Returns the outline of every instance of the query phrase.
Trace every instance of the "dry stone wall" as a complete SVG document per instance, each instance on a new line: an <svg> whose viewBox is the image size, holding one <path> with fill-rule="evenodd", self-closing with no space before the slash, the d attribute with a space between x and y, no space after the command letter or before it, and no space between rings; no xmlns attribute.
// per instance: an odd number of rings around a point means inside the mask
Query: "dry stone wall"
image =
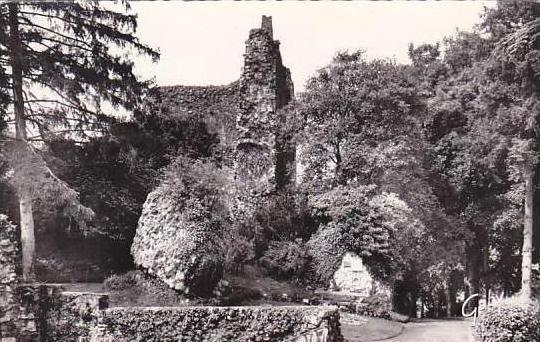
<svg viewBox="0 0 540 342"><path fill-rule="evenodd" d="M31 310L34 335L17 335L10 337L3 337L0 341L5 342L157 342L165 341L176 342L211 342L284 341L307 342L343 342L340 328L338 308L332 306L318 307L294 306L262 307L258 306L240 307L108 307L108 298L106 294L78 292L64 292L60 286L24 286L20 289L28 293L25 303Z"/></svg>
<svg viewBox="0 0 540 342"><path fill-rule="evenodd" d="M93 331L91 341L141 342L176 341L194 342L257 341L304 341L335 342L342 341L339 325L339 314L336 308L330 307L323 308L294 306L295 307L196 307L174 308L113 308L103 311L100 323Z"/></svg>

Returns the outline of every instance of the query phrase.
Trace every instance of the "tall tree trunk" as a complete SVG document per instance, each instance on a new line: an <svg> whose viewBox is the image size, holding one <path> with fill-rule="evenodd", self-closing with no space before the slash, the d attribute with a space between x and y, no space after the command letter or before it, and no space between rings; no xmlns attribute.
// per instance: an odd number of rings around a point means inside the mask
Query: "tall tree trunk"
<svg viewBox="0 0 540 342"><path fill-rule="evenodd" d="M531 277L532 263L533 232L533 212L534 190L534 173L532 168L525 166L524 174L525 186L524 222L522 254L522 268L521 295L524 299L528 299L531 297L532 289Z"/></svg>
<svg viewBox="0 0 540 342"><path fill-rule="evenodd" d="M412 301L411 306L411 308L409 314L410 317L417 318L417 310L418 292L416 288L411 292Z"/></svg>
<svg viewBox="0 0 540 342"><path fill-rule="evenodd" d="M343 185L347 182L345 182L345 178L343 174L342 158L340 146L339 142L335 145L334 149L334 153L336 165L335 170L335 179L337 184L339 185Z"/></svg>
<svg viewBox="0 0 540 342"><path fill-rule="evenodd" d="M420 317L418 318L425 318L424 305L424 297L422 293L420 300L421 298L421 302Z"/></svg>
<svg viewBox="0 0 540 342"><path fill-rule="evenodd" d="M10 46L10 62L12 70L12 80L13 102L14 108L17 140L26 143L27 138L26 133L26 121L24 108L23 89L23 60L22 45L19 32L18 11L18 3L9 3ZM35 248L34 223L33 214L32 195L30 190L20 189L18 194L20 213L20 221L22 252L23 280L30 281L34 279L33 267Z"/></svg>
<svg viewBox="0 0 540 342"><path fill-rule="evenodd" d="M467 272L465 281L466 285L466 294L467 298L472 295L480 293L480 278L481 258L481 254L480 252L481 246L475 233L475 238L472 243L467 249ZM471 300L471 307L478 308L478 298L476 297Z"/></svg>
<svg viewBox="0 0 540 342"><path fill-rule="evenodd" d="M35 244L34 225L33 212L32 197L27 190L19 194L19 202L20 218L21 234L22 256L23 280L28 282L34 280L34 270Z"/></svg>
<svg viewBox="0 0 540 342"><path fill-rule="evenodd" d="M451 287L451 283L449 279L445 290L446 308L446 316L447 318L452 316L452 307L451 303L452 299L450 287Z"/></svg>

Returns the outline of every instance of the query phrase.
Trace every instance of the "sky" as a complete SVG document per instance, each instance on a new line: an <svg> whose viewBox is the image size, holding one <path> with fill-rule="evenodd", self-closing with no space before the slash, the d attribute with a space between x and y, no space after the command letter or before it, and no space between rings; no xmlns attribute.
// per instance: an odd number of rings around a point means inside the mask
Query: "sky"
<svg viewBox="0 0 540 342"><path fill-rule="evenodd" d="M261 1L237 2L222 1L216 2L183 1L151 2L142 1L131 3L133 9L138 15L138 35L142 41L161 51L161 60L154 64L148 59L137 58L137 72L146 77L154 77L157 85L215 85L226 84L238 79L241 72L245 43L251 28L259 27L262 15L273 16L274 38L281 42L281 52L284 64L290 68L296 92L302 91L306 80L322 67L328 64L337 51L362 49L366 51L368 58L389 57L401 63L408 63L407 50L409 43L417 44L440 41L443 37L455 34L457 30L470 31L479 21L485 6L494 7L496 1L362 1L340 2L329 1L313 2L285 1L279 2Z"/></svg>

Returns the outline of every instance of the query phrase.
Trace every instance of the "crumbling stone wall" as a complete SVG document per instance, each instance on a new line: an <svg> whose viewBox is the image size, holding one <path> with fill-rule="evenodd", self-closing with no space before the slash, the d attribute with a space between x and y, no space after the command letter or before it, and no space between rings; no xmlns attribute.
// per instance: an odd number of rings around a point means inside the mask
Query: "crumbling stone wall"
<svg viewBox="0 0 540 342"><path fill-rule="evenodd" d="M37 341L39 338L39 322L37 319L38 307L36 299L39 295L37 291L21 286L20 279L17 273L21 264L19 243L17 238L18 232L15 226L9 222L6 216L0 214L0 342L14 342Z"/></svg>
<svg viewBox="0 0 540 342"><path fill-rule="evenodd" d="M162 184L149 195L144 205L135 237L131 249L135 264L144 269L150 274L156 276L173 289L187 293L199 295L210 295L215 286L221 278L223 269L223 258L219 245L218 240L221 235L221 225L213 216L211 212L196 201L187 201L170 190L181 185L174 179Z"/></svg>
<svg viewBox="0 0 540 342"><path fill-rule="evenodd" d="M42 287L41 290L39 317L39 327L42 338L40 342L73 341L90 341L93 332L98 327L103 311L108 308L108 298L107 294L79 292L63 292L61 289L53 287Z"/></svg>
<svg viewBox="0 0 540 342"><path fill-rule="evenodd" d="M154 95L148 99L144 116L139 117L139 121L161 120L165 123L189 119L202 120L214 128L223 144L225 164L233 170L227 177L235 184L231 187L229 210L235 220L241 220L250 216L255 208L262 204L266 196L279 189L289 186L294 175L295 148L286 133L287 119L285 107L293 100L294 94L290 71L283 65L278 42L273 39L271 18L263 16L261 28L251 30L246 45L243 70L239 81L225 86L192 87L188 86L161 87L154 90ZM221 260L210 234L206 234L194 243L185 236L195 236L197 222L187 220L174 205L175 199L166 193L159 193L159 188L149 195L143 210L131 250L136 264L162 280L175 289L192 293L200 288L206 293L211 293L211 289L221 277Z"/></svg>
<svg viewBox="0 0 540 342"><path fill-rule="evenodd" d="M39 333L23 338L21 335L0 339L1 342L111 342L206 341L224 342L229 341L259 341L338 342L343 341L340 328L338 308L333 306L316 307L312 306L278 306L218 307L204 306L182 307L119 307L109 308L107 295L98 293L74 292L65 292L61 287L52 285L25 285L20 289L27 293L26 304L32 308L33 318L32 323Z"/></svg>
<svg viewBox="0 0 540 342"><path fill-rule="evenodd" d="M290 181L287 176L293 168L288 166L294 161L294 154L290 146L280 139L280 131L286 126L285 115L280 115L280 110L288 104L294 97L294 92L289 69L283 65L279 48L279 42L273 39L271 17L263 16L261 28L251 30L246 45L243 70L240 80L241 107L236 117L237 137L234 166L237 190L237 206L236 211L240 216L247 215L259 204L262 198L276 189L288 185Z"/></svg>
<svg viewBox="0 0 540 342"><path fill-rule="evenodd" d="M0 342L9 341L17 336L19 328L18 324L19 304L16 295L16 290L18 282L18 278L16 272L16 268L18 256L18 252L16 236L16 228L8 221L7 216L0 214Z"/></svg>
<svg viewBox="0 0 540 342"><path fill-rule="evenodd" d="M147 342L154 341L206 341L211 342L240 341L290 341L337 342L342 340L339 324L339 313L335 307L310 307L296 306L288 307L186 307L164 308L113 308L103 311L100 323L92 332L90 341L109 341L124 342L143 341Z"/></svg>
<svg viewBox="0 0 540 342"><path fill-rule="evenodd" d="M150 120L158 120L166 123L190 120L199 120L205 123L211 133L218 134L220 141L226 148L232 146L235 140L236 125L235 120L236 114L239 110L241 100L239 82L234 82L228 85L220 86L168 86L158 87L152 90L151 95L145 103L145 107L143 111L144 115L140 115L136 118L142 122L147 122Z"/></svg>
<svg viewBox="0 0 540 342"><path fill-rule="evenodd" d="M91 331L95 330L102 312L108 307L108 297L104 294L79 292L64 292L62 287L57 285L23 284L16 288L18 310L15 322L16 332L8 337L2 335L1 342L76 342L85 342L89 341Z"/></svg>
<svg viewBox="0 0 540 342"><path fill-rule="evenodd" d="M246 46L243 69L239 80L228 85L220 86L169 86L156 88L146 102L146 107L138 121L152 120L175 121L190 119L202 120L207 123L212 132L217 133L227 155L232 161L237 188L235 196L237 200L232 209L239 215L249 215L250 210L260 203L261 198L277 189L285 188L292 185L295 175L295 147L287 134L283 134L288 125L285 107L294 99L294 90L290 70L283 65L280 49L280 42L273 39L272 17L263 16L261 27L250 31Z"/></svg>

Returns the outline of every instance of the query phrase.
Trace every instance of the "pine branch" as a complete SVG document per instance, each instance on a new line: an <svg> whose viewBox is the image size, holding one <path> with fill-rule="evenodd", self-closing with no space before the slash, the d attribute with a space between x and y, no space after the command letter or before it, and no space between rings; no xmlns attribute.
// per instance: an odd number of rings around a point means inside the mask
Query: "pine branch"
<svg viewBox="0 0 540 342"><path fill-rule="evenodd" d="M159 53L155 51L151 48L139 42L137 38L127 33L123 33L118 30L118 25L109 26L99 22L84 22L85 18L78 17L76 18L83 21L80 23L76 23L59 18L79 28L84 28L89 35L93 36L93 41L95 41L96 35L100 37L112 41L120 47L125 47L126 43L130 45L141 52L149 55L154 61L159 59ZM116 18L115 22L118 21L125 23L127 18L131 24L130 27L134 32L136 20L136 16L127 16L108 11L102 13L107 13ZM29 23L24 25L34 26L63 37L69 39L82 43L86 43L87 46L92 47L90 44L82 40L64 35L52 30L47 29L42 26L32 23L28 18L22 17ZM72 26L70 30L74 30Z"/></svg>
<svg viewBox="0 0 540 342"><path fill-rule="evenodd" d="M98 115L97 113L93 112L81 107L72 105L62 102L58 100L26 100L25 103L52 103L77 110L86 112L90 114Z"/></svg>
<svg viewBox="0 0 540 342"><path fill-rule="evenodd" d="M22 42L22 45L27 49L25 50L33 53L40 53L40 51L37 51L31 47L28 43ZM35 42L30 42L32 43L39 44L45 47L47 50L44 51L50 50L53 50L53 48L47 45L42 42L34 41Z"/></svg>
<svg viewBox="0 0 540 342"><path fill-rule="evenodd" d="M48 18L51 20L57 19L73 25L78 25L80 24L69 20L66 18L54 15L36 12L19 11L20 14L34 16L39 16L43 17ZM83 18L78 18L81 19Z"/></svg>
<svg viewBox="0 0 540 342"><path fill-rule="evenodd" d="M34 119L34 118L27 116L26 115L25 120L28 122L30 122L37 126L38 130L40 133L39 137L44 136L46 133L46 131L50 131L44 124L39 121ZM25 140L28 141L28 138ZM37 137L36 135L35 137Z"/></svg>
<svg viewBox="0 0 540 342"><path fill-rule="evenodd" d="M50 41L59 45L66 46L72 48L81 50L86 51L91 53L95 53L98 51L82 46L78 45L60 41L55 39L46 37L43 37L40 39ZM42 43L40 42L34 42L37 43Z"/></svg>
<svg viewBox="0 0 540 342"><path fill-rule="evenodd" d="M42 4L36 5L40 10L50 12L55 11L57 14L59 11L59 7L63 7L64 13L67 17L60 17L55 15L35 12L23 12L23 13L58 19L70 24L77 25L85 24L86 25L93 25L97 22L95 18L108 20L112 19L115 24L114 26L119 26L118 23L127 24L128 28L134 30L136 27L136 15L126 15L106 10L102 11L98 7L94 6L91 12L85 9L78 4L71 3L64 6L66 4L54 4L54 7L47 6L46 4ZM85 16L73 17L70 12L74 12ZM80 23L68 20L74 18L81 21Z"/></svg>
<svg viewBox="0 0 540 342"><path fill-rule="evenodd" d="M40 79L31 78L25 77L25 78L30 80L30 81L38 83L54 92L57 95L63 99L67 101L80 110L89 114L96 115L94 116L99 116L99 113L94 112L89 110L85 107L80 107L78 103L75 102L71 99L63 95L61 91L60 91L55 87Z"/></svg>
<svg viewBox="0 0 540 342"><path fill-rule="evenodd" d="M36 27L47 32L54 34L63 38L66 39L72 40L76 42L84 44L90 47L92 46L87 42L83 40L72 37L65 35L53 30L34 23L27 19L27 18L23 18L27 20L27 23L21 22L20 25L22 25L32 27ZM36 32L34 33L38 33L40 32Z"/></svg>
<svg viewBox="0 0 540 342"><path fill-rule="evenodd" d="M65 117L57 121L71 121L78 122L84 124L91 124L88 120L76 118L69 117ZM26 117L32 117L49 118L57 119L58 118L54 115L48 115L44 113L41 114L29 115Z"/></svg>

